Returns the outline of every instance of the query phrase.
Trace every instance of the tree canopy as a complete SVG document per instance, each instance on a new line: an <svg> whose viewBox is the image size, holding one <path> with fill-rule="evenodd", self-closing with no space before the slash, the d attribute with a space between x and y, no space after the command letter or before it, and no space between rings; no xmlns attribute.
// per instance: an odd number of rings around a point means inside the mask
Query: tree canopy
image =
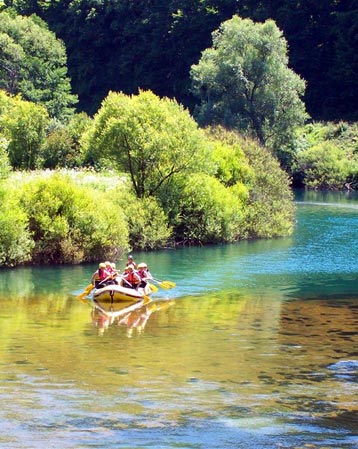
<svg viewBox="0 0 358 449"><path fill-rule="evenodd" d="M194 171L199 167L205 166L205 138L195 122L187 111L175 101L166 98L161 99L149 91L143 91L138 95L128 96L122 93L111 92L103 102L99 111L95 116L93 126L84 139L85 143L88 148L90 158L103 160L108 158L115 162L118 170L129 174L137 197L141 198L157 194L159 189L176 174L184 172Z"/></svg>
<svg viewBox="0 0 358 449"><path fill-rule="evenodd" d="M358 120L358 89L356 40L358 17L357 0L328 0L324 1L278 0L201 0L197 2L190 0L135 0L105 0L45 0L5 0L4 4L27 16L35 13L44 19L59 38L65 42L68 54L69 71L75 92L79 95L79 108L91 114L95 113L110 90L130 94L137 93L139 88L151 90L160 96L175 97L179 102L192 110L196 101L189 92L190 82L189 68L199 60L201 52L211 45L211 33L234 15L260 22L270 19L274 20L286 38L290 49L290 67L308 83L304 99L309 113L316 120Z"/></svg>
<svg viewBox="0 0 358 449"><path fill-rule="evenodd" d="M304 104L302 100L305 82L288 67L287 44L282 34L273 21L269 20L262 24L235 16L230 20L225 22L213 34L213 46L204 51L198 64L192 66L193 91L201 100L197 113L200 124L219 124L251 134L258 138L260 142L274 148L283 140L291 135L296 126L303 124L306 116Z"/></svg>
<svg viewBox="0 0 358 449"><path fill-rule="evenodd" d="M24 99L44 105L51 116L64 119L73 113L77 99L75 95L71 94L71 88L70 81L67 75L67 58L64 44L55 37L54 33L49 30L47 25L37 16L26 17L8 13L4 10L0 15L0 88L13 95L20 93Z"/></svg>

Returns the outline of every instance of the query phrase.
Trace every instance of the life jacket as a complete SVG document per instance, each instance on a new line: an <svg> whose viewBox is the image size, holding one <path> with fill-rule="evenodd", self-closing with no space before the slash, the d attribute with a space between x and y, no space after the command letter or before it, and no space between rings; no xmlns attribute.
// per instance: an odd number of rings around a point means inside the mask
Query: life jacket
<svg viewBox="0 0 358 449"><path fill-rule="evenodd" d="M133 285L138 284L140 281L140 279L137 273L133 271L130 271L126 277L126 280L132 284Z"/></svg>
<svg viewBox="0 0 358 449"><path fill-rule="evenodd" d="M139 269L137 272L141 279L143 279L147 278L147 273L145 269Z"/></svg>
<svg viewBox="0 0 358 449"><path fill-rule="evenodd" d="M102 281L109 277L110 275L110 273L106 270L108 269L102 268L98 270L99 274L99 280Z"/></svg>

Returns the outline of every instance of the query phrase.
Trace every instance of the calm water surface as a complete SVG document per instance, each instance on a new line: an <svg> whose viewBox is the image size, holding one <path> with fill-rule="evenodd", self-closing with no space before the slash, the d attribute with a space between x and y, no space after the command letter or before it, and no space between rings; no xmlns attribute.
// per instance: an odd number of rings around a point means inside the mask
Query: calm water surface
<svg viewBox="0 0 358 449"><path fill-rule="evenodd" d="M231 245L134 254L137 261L145 260L158 278L172 280L178 284L174 290L161 290L153 296L153 303L120 319L109 321L91 311L89 306L78 301L76 297L88 284L95 266L6 270L0 271L0 426L0 449L59 448L180 449L358 448L358 200L355 196L310 193L297 196L297 222L295 232L290 238ZM125 262L116 261L120 268Z"/></svg>

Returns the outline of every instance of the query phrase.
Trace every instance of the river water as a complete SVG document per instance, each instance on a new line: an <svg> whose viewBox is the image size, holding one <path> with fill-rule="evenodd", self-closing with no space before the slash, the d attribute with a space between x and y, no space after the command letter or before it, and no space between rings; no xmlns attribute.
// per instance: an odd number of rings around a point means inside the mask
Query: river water
<svg viewBox="0 0 358 449"><path fill-rule="evenodd" d="M89 448L144 449L185 449L358 448L358 197L345 194L322 194L311 192L297 194L297 221L294 234L290 238L244 242L238 244L133 254L137 263L145 259L156 278L173 281L178 285L172 290L159 289L150 304L120 319L110 320L93 313L89 306L77 300L76 296L87 286L95 266L43 268L23 268L0 271L0 449L80 449ZM123 261L116 261L119 268L125 265Z"/></svg>

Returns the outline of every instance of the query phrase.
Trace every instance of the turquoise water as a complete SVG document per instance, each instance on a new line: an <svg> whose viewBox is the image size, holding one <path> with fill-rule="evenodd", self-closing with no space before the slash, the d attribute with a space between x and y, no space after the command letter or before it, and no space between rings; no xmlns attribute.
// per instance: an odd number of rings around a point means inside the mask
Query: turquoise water
<svg viewBox="0 0 358 449"><path fill-rule="evenodd" d="M0 396L2 406L0 410L0 447L5 449L54 448L69 449L90 448L157 449L182 448L209 449L256 448L358 448L358 396L358 197L342 194L321 194L313 192L296 195L297 210L295 232L288 238L200 248L189 248L134 254L137 263L145 259L155 277L176 282L177 286L171 290L160 289L149 306L112 321L92 313L91 308L75 299L88 284L95 265L48 268L24 268L0 271ZM116 266L122 267L125 261L119 259Z"/></svg>

